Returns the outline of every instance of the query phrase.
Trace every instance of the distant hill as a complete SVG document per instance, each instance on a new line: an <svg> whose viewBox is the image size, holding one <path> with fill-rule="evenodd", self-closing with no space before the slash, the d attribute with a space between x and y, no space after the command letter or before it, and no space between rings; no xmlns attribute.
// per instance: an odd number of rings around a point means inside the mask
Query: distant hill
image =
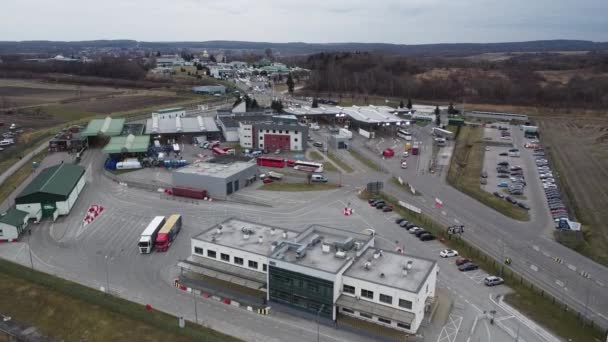
<svg viewBox="0 0 608 342"><path fill-rule="evenodd" d="M92 41L26 41L16 42L6 41L0 42L0 53L66 53L82 51L84 49L144 49L166 51L174 51L182 49L200 49L262 52L268 48L283 55L305 55L323 52L348 51L358 51L379 52L409 56L467 56L485 53L525 52L570 51L608 51L608 42L597 42L578 40L549 40L518 42L492 43L425 44L415 45L376 43L329 43L325 44L297 42L281 43L233 41L175 42L140 42L132 40L94 40Z"/></svg>

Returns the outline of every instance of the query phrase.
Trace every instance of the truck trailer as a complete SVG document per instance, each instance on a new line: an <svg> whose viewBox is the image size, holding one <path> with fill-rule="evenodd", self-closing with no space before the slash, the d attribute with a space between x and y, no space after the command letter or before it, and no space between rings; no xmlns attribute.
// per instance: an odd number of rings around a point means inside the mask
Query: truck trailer
<svg viewBox="0 0 608 342"><path fill-rule="evenodd" d="M419 153L419 144L418 142L414 142L414 144L412 146L412 154L414 155L418 155Z"/></svg>
<svg viewBox="0 0 608 342"><path fill-rule="evenodd" d="M163 226L158 233L156 239L155 248L157 252L163 252L167 251L173 241L181 229L182 223L181 215L174 214L168 218Z"/></svg>
<svg viewBox="0 0 608 342"><path fill-rule="evenodd" d="M207 195L207 191L205 190L193 188L181 187L173 187L172 190L172 194L175 196L190 198L197 199L203 199L208 196Z"/></svg>
<svg viewBox="0 0 608 342"><path fill-rule="evenodd" d="M138 247L140 254L147 254L152 252L154 244L156 240L158 232L165 223L165 216L156 216L149 224L146 228L142 233L140 239L138 243Z"/></svg>

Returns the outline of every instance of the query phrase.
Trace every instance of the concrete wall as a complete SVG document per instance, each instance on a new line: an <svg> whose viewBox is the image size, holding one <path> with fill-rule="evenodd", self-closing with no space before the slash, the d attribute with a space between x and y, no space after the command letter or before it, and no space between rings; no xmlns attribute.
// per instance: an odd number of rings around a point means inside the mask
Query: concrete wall
<svg viewBox="0 0 608 342"><path fill-rule="evenodd" d="M251 149L254 147L253 144L253 140L254 134L252 130L253 130L253 126L250 124L239 123L239 129L238 131L240 146L247 149Z"/></svg>
<svg viewBox="0 0 608 342"><path fill-rule="evenodd" d="M266 273L268 272L263 270L263 264L268 265L268 257L233 248L222 246L209 242L192 239L191 242L191 254L198 256L240 267L246 269L260 272L261 273ZM248 264L249 259L258 263L258 268L256 269L249 267ZM216 258L209 258L207 252L208 250L212 250L216 252ZM234 257L239 257L243 259L243 265L239 265L234 262ZM230 257L229 261L223 261L221 258L221 253L228 254ZM203 253L202 255L195 252L196 247L203 248ZM249 237L254 244L257 239L257 236L255 234Z"/></svg>
<svg viewBox="0 0 608 342"><path fill-rule="evenodd" d="M17 227L9 225L2 223L0 223L0 241L11 241L17 239L19 235L18 232Z"/></svg>
<svg viewBox="0 0 608 342"><path fill-rule="evenodd" d="M27 204L18 204L16 205L16 209L28 212L30 217L36 217L39 219L41 214L41 210L42 208L40 203L31 203Z"/></svg>

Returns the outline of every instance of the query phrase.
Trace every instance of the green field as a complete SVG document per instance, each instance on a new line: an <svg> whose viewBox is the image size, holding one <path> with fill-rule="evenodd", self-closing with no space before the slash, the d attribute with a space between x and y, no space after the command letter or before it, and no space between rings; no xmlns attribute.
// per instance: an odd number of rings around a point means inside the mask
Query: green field
<svg viewBox="0 0 608 342"><path fill-rule="evenodd" d="M458 134L456 144L447 176L447 182L453 187L501 213L506 216L522 221L529 220L529 215L527 211L504 200L497 197L492 194L481 189L480 184L480 175L482 171L484 152L484 146L482 139L483 129L479 127L467 126L462 126Z"/></svg>
<svg viewBox="0 0 608 342"><path fill-rule="evenodd" d="M69 281L25 268L7 261L0 260L0 312L11 317L17 321L35 326L42 334L64 341L215 341L236 341L238 340L207 328L188 322L183 330L179 328L177 318L153 309L148 311L141 305L114 297Z"/></svg>

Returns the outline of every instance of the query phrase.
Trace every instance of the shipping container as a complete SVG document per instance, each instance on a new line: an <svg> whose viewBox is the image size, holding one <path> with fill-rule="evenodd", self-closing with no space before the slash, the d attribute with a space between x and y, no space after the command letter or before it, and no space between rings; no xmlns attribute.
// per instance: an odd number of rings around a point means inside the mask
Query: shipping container
<svg viewBox="0 0 608 342"><path fill-rule="evenodd" d="M198 199L203 199L208 196L207 195L207 191L205 190L192 188L178 187L172 187L172 192L174 196L184 197Z"/></svg>

